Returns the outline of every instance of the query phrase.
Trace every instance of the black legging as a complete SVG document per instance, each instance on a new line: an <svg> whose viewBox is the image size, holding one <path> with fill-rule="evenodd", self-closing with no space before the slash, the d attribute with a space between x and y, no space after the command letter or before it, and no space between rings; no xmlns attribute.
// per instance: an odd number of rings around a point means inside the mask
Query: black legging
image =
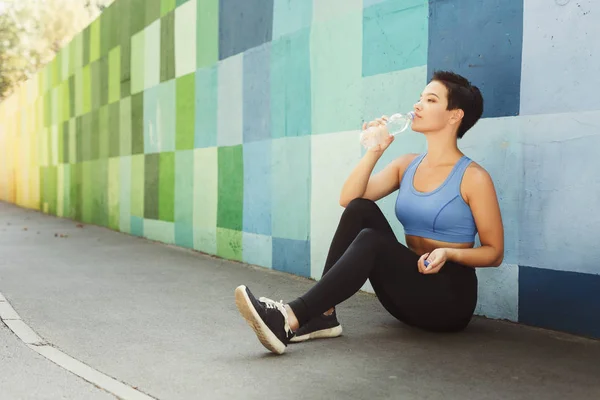
<svg viewBox="0 0 600 400"><path fill-rule="evenodd" d="M474 268L447 261L438 273L426 275L419 273L417 264L419 256L398 241L383 213L372 200L356 199L349 203L344 211L330 247L322 278L306 293L289 304L301 325L349 298L369 279L377 297L386 310L399 320L410 325L433 331L456 331L464 329L471 320L477 302L477 278Z"/></svg>

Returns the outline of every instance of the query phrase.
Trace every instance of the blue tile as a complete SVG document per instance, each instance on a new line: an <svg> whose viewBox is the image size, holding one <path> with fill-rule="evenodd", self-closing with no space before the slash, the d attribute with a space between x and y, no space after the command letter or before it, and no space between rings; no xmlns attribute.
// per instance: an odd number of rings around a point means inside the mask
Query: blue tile
<svg viewBox="0 0 600 400"><path fill-rule="evenodd" d="M600 275L596 275L536 268L524 266L519 266L519 322L527 324L596 338L600 338Z"/></svg>
<svg viewBox="0 0 600 400"><path fill-rule="evenodd" d="M243 68L243 143L271 138L270 88L270 43L248 51L244 53Z"/></svg>
<svg viewBox="0 0 600 400"><path fill-rule="evenodd" d="M219 0L219 59L221 60L249 49L271 41L272 37L273 17L273 0Z"/></svg>
<svg viewBox="0 0 600 400"><path fill-rule="evenodd" d="M391 1L379 2L363 10L363 41L362 45L363 51L362 65L363 77L421 66L427 63L428 8L426 0L389 0Z"/></svg>
<svg viewBox="0 0 600 400"><path fill-rule="evenodd" d="M271 212L272 208L271 171L271 140L249 143L243 145L244 177L243 231L253 233L271 236Z"/></svg>
<svg viewBox="0 0 600 400"><path fill-rule="evenodd" d="M131 235L142 237L144 236L144 219L140 217L132 216L131 217L131 222L130 231Z"/></svg>
<svg viewBox="0 0 600 400"><path fill-rule="evenodd" d="M192 249L194 248L193 233L193 227L191 223L183 222L175 222L175 244L182 247Z"/></svg>
<svg viewBox="0 0 600 400"><path fill-rule="evenodd" d="M496 117L518 115L520 106L521 67L523 32L523 0L506 1L502 0L476 1L451 0L443 1L430 1L428 68L428 78L432 76L434 70L451 70L465 76L480 88L485 100L484 117Z"/></svg>
<svg viewBox="0 0 600 400"><path fill-rule="evenodd" d="M312 1L300 0L274 0L273 33L273 39L292 33L310 26L312 21L312 17L313 5Z"/></svg>
<svg viewBox="0 0 600 400"><path fill-rule="evenodd" d="M273 247L272 268L284 272L306 277L310 277L310 241L305 241L289 239L285 239L273 237L272 241Z"/></svg>

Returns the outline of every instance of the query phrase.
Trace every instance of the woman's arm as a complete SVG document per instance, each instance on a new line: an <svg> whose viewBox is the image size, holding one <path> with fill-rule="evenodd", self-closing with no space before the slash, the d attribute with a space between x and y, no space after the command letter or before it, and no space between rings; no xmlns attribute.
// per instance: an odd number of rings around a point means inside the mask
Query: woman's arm
<svg viewBox="0 0 600 400"><path fill-rule="evenodd" d="M467 266L477 267L498 266L502 263L504 256L504 233L501 215L496 193L492 180L488 173L480 166L473 163L473 167L469 167L464 175L463 186L466 199L472 211L479 235L481 246L477 248L467 249L446 249L448 259Z"/></svg>

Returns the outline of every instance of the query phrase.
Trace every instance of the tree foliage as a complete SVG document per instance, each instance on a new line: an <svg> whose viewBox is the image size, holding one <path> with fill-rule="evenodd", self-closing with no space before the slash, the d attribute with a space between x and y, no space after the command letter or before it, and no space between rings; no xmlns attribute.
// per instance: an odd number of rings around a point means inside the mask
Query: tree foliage
<svg viewBox="0 0 600 400"><path fill-rule="evenodd" d="M115 0L0 0L0 100L9 95L15 86L27 79L54 58L57 52L99 15L102 10Z"/></svg>

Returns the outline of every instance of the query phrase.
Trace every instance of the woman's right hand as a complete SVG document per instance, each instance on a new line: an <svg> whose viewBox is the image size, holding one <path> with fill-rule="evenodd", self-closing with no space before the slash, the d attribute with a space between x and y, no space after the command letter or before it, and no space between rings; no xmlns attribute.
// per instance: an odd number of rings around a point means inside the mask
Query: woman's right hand
<svg viewBox="0 0 600 400"><path fill-rule="evenodd" d="M384 115L381 117L368 122L363 123L362 129L364 131L369 128L374 127L377 129L386 129L385 126L388 120L387 116ZM394 140L395 137L391 135L388 135L383 143L381 143L368 149L369 152L372 152L380 155L385 151Z"/></svg>

